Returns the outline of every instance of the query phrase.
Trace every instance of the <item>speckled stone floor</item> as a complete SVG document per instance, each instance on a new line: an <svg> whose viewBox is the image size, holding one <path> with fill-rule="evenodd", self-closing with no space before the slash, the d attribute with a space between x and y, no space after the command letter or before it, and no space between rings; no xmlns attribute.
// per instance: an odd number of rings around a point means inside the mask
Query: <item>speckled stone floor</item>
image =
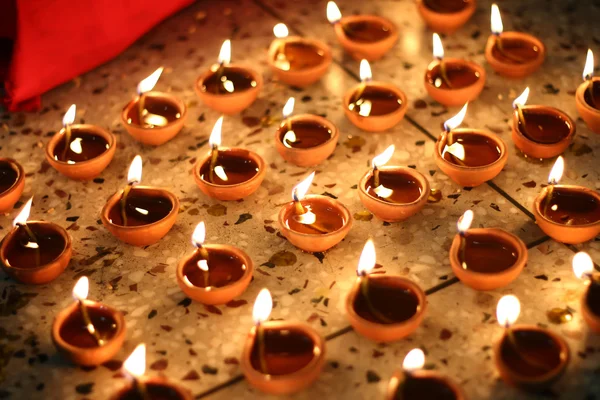
<svg viewBox="0 0 600 400"><path fill-rule="evenodd" d="M0 274L0 399L105 399L125 382L118 368L138 342L147 342L148 375L166 375L190 390L198 399L266 398L243 380L239 363L243 340L251 325L251 305L261 287L269 287L277 304L271 317L306 321L327 338L327 367L314 386L292 398L380 399L390 377L411 347L426 349L428 365L455 379L472 399L532 399L541 397L599 400L600 337L589 332L580 316L579 298L582 286L571 273L571 259L577 248L550 241L536 225L529 210L553 162L524 158L510 141L510 102L528 85L532 102L559 107L577 120L577 136L565 155L567 166L564 182L600 189L600 136L588 130L575 111L574 91L580 83L586 48L600 44L600 6L595 3L502 0L505 29L526 30L544 39L549 55L541 71L522 81L507 80L493 73L482 55L489 30L489 1L481 1L473 18L457 33L444 39L447 55L469 58L486 67L489 79L480 98L471 105L464 125L489 129L506 141L510 156L504 171L490 183L465 191L437 169L431 155L442 122L459 110L442 107L427 96L423 83L424 68L431 60L431 33L422 23L413 1L339 1L343 14L373 13L387 16L400 27L400 41L385 58L371 65L375 78L394 82L409 95L408 116L397 126L385 134L363 133L346 120L340 103L344 91L357 83L358 64L344 54L325 18L325 0L201 1L163 22L116 59L43 95L44 110L35 114L0 114L1 155L14 157L24 166L28 180L21 201L35 195L32 218L53 221L68 229L74 240L74 256L68 268L55 282L37 287L21 285ZM393 142L397 150L390 164L410 165L427 176L433 188L441 190L443 197L404 223L386 224L362 212L345 241L321 256L301 252L279 236L275 221L280 205L289 200L291 188L309 171L285 163L276 152L272 140L283 105L289 96L297 97L296 111L325 114L342 132L333 157L318 167L312 192L333 194L354 213L365 211L354 188L371 158ZM224 118L223 145L237 145L257 151L270 164L264 184L255 194L240 202L218 202L201 194L190 173L197 156L208 150L206 142L218 114L200 103L193 90L194 78L215 62L222 40L232 38L233 61L250 65L263 72L265 86L257 101L240 115ZM362 246L369 236L374 238L382 271L407 276L427 290L430 308L423 325L408 339L389 345L375 344L352 331L343 313L343 300L355 277L355 269ZM523 310L519 322L543 325L567 337L573 356L565 376L549 391L540 396L528 395L506 386L495 373L490 346L501 332L495 320L496 301L508 292L519 296ZM90 276L90 297L125 311L128 330L125 345L113 362L91 369L76 368L58 355L49 337L53 316L72 301L70 292L78 276ZM469 207L475 212L476 226L501 227L521 237L529 247L529 263L519 278L505 289L478 293L460 283L450 271L448 251L458 217ZM99 223L99 213L107 198L122 186L129 164L136 153L144 158L144 184L169 188L181 199L181 212L171 232L156 245L138 249L117 241ZM192 250L188 240L195 224L206 221L208 243L229 243L243 248L258 266L248 290L238 300L225 306L207 307L187 300L175 282L175 266L180 258ZM77 119L105 127L119 138L116 157L98 180L85 183L69 181L44 162L43 146L61 125L62 114L72 102L78 105ZM184 130L171 141L155 149L135 142L120 124L120 110L133 97L137 83L161 64L166 69L156 89L174 93L186 102L190 111ZM294 34L324 39L333 48L334 64L319 83L302 91L275 82L266 64L266 50L272 39L272 25L283 20ZM546 314L555 307L571 310L572 321L555 325ZM597 239L577 247L588 251L596 263L600 263L600 243ZM16 212L0 217L1 234L8 232Z"/></svg>

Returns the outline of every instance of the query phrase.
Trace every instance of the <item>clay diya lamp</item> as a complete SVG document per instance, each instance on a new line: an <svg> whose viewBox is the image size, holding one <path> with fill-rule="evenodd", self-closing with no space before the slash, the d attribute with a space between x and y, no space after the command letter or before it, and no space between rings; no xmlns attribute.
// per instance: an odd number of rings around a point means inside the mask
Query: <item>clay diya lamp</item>
<svg viewBox="0 0 600 400"><path fill-rule="evenodd" d="M215 124L209 139L210 151L196 162L193 172L196 184L205 195L220 200L239 200L251 195L259 188L266 174L266 164L262 157L256 153L242 148L221 148L221 136L223 117L220 117Z"/></svg>
<svg viewBox="0 0 600 400"><path fill-rule="evenodd" d="M462 121L466 113L467 106L466 103L462 110L455 116L444 122L444 130L437 141L435 147L434 156L437 166L457 184L464 187L474 187L482 184L492 179L501 172L508 159L508 154L504 142L492 133L482 130L468 128L456 129Z"/></svg>
<svg viewBox="0 0 600 400"><path fill-rule="evenodd" d="M139 344L123 364L123 371L125 375L129 377L131 381L111 396L109 400L193 400L193 396L187 389L177 385L165 377L150 377L144 376L146 365L146 349L145 344Z"/></svg>
<svg viewBox="0 0 600 400"><path fill-rule="evenodd" d="M579 244L593 239L600 234L600 196L598 192L585 187L570 185L558 185L564 169L564 161L560 156L549 174L548 184L534 200L533 211L538 226L549 236L559 242L571 244Z"/></svg>
<svg viewBox="0 0 600 400"><path fill-rule="evenodd" d="M283 121L275 134L275 145L278 152L285 160L297 166L304 167L316 166L327 159L334 151L337 145L339 136L339 132L337 128L333 123L322 117L310 114L304 114L291 116L294 106L294 98L292 97L286 103L283 110Z"/></svg>
<svg viewBox="0 0 600 400"><path fill-rule="evenodd" d="M292 195L293 201L284 205L280 210L278 218L279 225L282 235L288 239L293 245L302 250L309 252L323 252L336 245L344 239L352 225L352 218L349 210L340 202L330 197L322 195L306 195L314 177L314 172L293 188Z"/></svg>
<svg viewBox="0 0 600 400"><path fill-rule="evenodd" d="M63 118L63 128L53 136L47 144L45 151L46 159L50 165L60 173L72 179L79 180L90 180L98 176L111 162L116 150L116 140L114 135L97 126L89 124L73 124L76 113L76 107L73 103Z"/></svg>
<svg viewBox="0 0 600 400"><path fill-rule="evenodd" d="M200 222L196 227L192 236L192 242L196 249L194 253L180 260L176 272L177 282L184 293L192 299L204 304L216 305L225 304L242 294L246 289L252 279L254 268L251 258L243 251L233 246L204 244L205 234L205 222Z"/></svg>
<svg viewBox="0 0 600 400"><path fill-rule="evenodd" d="M600 333L600 276L593 274L594 270L593 261L587 253L583 252L579 252L574 256L572 264L575 275L580 279L585 280L587 288L582 297L581 304L581 313L589 328L596 333Z"/></svg>
<svg viewBox="0 0 600 400"><path fill-rule="evenodd" d="M562 111L552 107L536 105L530 106L525 104L529 94L529 88L526 88L524 92L514 100L513 104L512 137L514 143L525 155L541 159L554 157L564 152L571 143L576 131L575 124L569 116Z"/></svg>
<svg viewBox="0 0 600 400"><path fill-rule="evenodd" d="M359 183L359 197L363 205L372 213L380 219L387 222L394 222L403 221L421 210L425 205L430 192L430 186L428 180L421 174L412 168L396 166L384 166L392 157L395 148L392 144L381 154L373 158L372 167L362 178Z"/></svg>
<svg viewBox="0 0 600 400"><path fill-rule="evenodd" d="M33 198L31 198L22 209L13 222L13 228L5 237L0 245L0 260L3 271L9 276L22 283L29 284L43 284L53 281L65 270L70 261L72 253L72 239L65 229L54 223L43 221L28 221Z"/></svg>
<svg viewBox="0 0 600 400"><path fill-rule="evenodd" d="M508 295L501 298L497 307L497 319L499 323L505 330L500 339L494 345L494 353L495 363L500 376L506 383L526 390L537 391L545 389L560 378L565 370L570 358L570 351L567 343L562 337L553 332L534 325L526 325L512 326L520 314L520 302L514 295Z"/></svg>
<svg viewBox="0 0 600 400"><path fill-rule="evenodd" d="M523 78L537 71L544 62L546 51L544 44L537 38L529 34L518 32L503 32L503 25L499 9L497 5L493 4L491 10L491 28L492 34L488 39L485 50L485 56L487 61L495 72L503 76L511 78Z"/></svg>
<svg viewBox="0 0 600 400"><path fill-rule="evenodd" d="M249 384L266 393L280 395L295 393L311 385L319 376L325 364L325 341L312 327L304 323L279 320L275 321L268 321L272 308L272 299L270 293L267 289L262 289L256 299L253 311L253 319L255 324L251 329L245 342L240 362L240 366L245 377Z"/></svg>
<svg viewBox="0 0 600 400"><path fill-rule="evenodd" d="M385 400L407 399L405 400L424 399L449 400L465 400L466 398L461 388L449 378L438 373L432 370L424 370L425 356L422 350L417 348L410 351L406 356L403 362L402 370L396 371L390 380L385 396Z"/></svg>
<svg viewBox="0 0 600 400"><path fill-rule="evenodd" d="M89 288L89 279L83 275L78 281L73 289L74 303L59 313L54 320L52 327L52 339L58 351L65 357L76 364L84 366L95 366L111 360L122 347L126 332L125 320L123 314L116 310L101 303L91 301L87 299Z"/></svg>
<svg viewBox="0 0 600 400"><path fill-rule="evenodd" d="M167 190L148 186L139 186L142 175L142 160L139 155L134 158L128 173L128 183L124 189L117 192L109 198L102 210L101 217L102 222L110 233L123 242L137 246L147 246L157 242L168 233L175 222L179 211L179 200L173 193Z"/></svg>
<svg viewBox="0 0 600 400"><path fill-rule="evenodd" d="M429 28L435 32L446 34L451 34L464 25L471 17L475 11L476 7L476 0L417 0L417 8L421 16Z"/></svg>
<svg viewBox="0 0 600 400"><path fill-rule="evenodd" d="M293 87L303 88L317 82L327 71L332 61L332 55L329 46L324 42L314 39L303 38L299 36L288 36L289 32L287 26L282 23L278 23L273 30L277 39L272 42L268 51L268 63L273 74L281 81Z"/></svg>
<svg viewBox="0 0 600 400"><path fill-rule="evenodd" d="M25 184L25 173L22 166L15 160L11 158L0 158L0 213L6 213L12 210L22 194Z"/></svg>
<svg viewBox="0 0 600 400"><path fill-rule="evenodd" d="M486 76L485 69L475 63L463 59L451 58L444 58L444 50L439 34L433 33L433 52L435 60L427 68L425 75L425 87L428 93L433 99L442 104L448 106L458 106L474 100L479 96L484 87Z"/></svg>
<svg viewBox="0 0 600 400"><path fill-rule="evenodd" d="M121 114L122 123L129 134L138 141L147 145L158 146L170 140L180 132L185 122L187 115L187 108L184 102L172 94L153 90L164 68L160 67L152 74L138 84L137 89L138 96L125 106Z"/></svg>
<svg viewBox="0 0 600 400"><path fill-rule="evenodd" d="M214 65L208 70L199 76L196 81L194 87L197 94L206 106L224 114L236 114L249 107L256 99L263 85L263 80L261 75L257 71L245 66L230 64L231 52L231 45L228 39L223 44L219 55L218 64Z"/></svg>
<svg viewBox="0 0 600 400"><path fill-rule="evenodd" d="M600 133L600 78L595 77L593 76L594 66L594 59L592 51L588 49L583 75L584 82L579 86L576 92L576 104L578 112L587 125L589 129L596 133Z"/></svg>
<svg viewBox="0 0 600 400"><path fill-rule="evenodd" d="M391 84L383 82L371 81L371 70L368 61L362 60L360 66L360 71L361 83L348 91L346 93L343 100L343 105L346 116L353 124L364 131L373 132L380 132L392 128L402 120L407 110L407 97L400 89Z"/></svg>
<svg viewBox="0 0 600 400"><path fill-rule="evenodd" d="M454 238L449 253L450 263L454 274L466 285L476 290L492 290L498 288L505 287L517 278L527 263L528 257L527 248L523 241L514 235L501 229L487 228L469 229L473 220L473 214L472 210L467 210L457 222L458 233Z"/></svg>
<svg viewBox="0 0 600 400"><path fill-rule="evenodd" d="M356 60L367 59L365 60L374 61L380 59L394 46L398 38L398 31L396 26L389 20L380 16L370 15L355 15L343 17L338 7L335 2L329 1L327 5L327 19L333 26L338 40L344 49L350 56Z"/></svg>
<svg viewBox="0 0 600 400"><path fill-rule="evenodd" d="M408 336L416 330L422 322L427 306L425 294L417 284L403 277L386 275L368 276L376 264L376 254L373 242L369 238L360 257L357 270L358 278L346 298L345 308L348 320L356 332L376 342L389 342L396 341Z"/></svg>

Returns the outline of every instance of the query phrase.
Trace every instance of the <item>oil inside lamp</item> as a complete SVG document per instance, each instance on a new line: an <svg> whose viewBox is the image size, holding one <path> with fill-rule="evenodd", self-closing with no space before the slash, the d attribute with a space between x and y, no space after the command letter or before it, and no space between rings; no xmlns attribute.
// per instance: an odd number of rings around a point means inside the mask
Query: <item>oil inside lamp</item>
<svg viewBox="0 0 600 400"><path fill-rule="evenodd" d="M231 44L230 40L225 40L221 48L218 59L218 63L211 67L212 74L204 79L202 86L202 91L214 94L227 95L246 91L257 86L257 83L250 72L242 68L229 66L231 58Z"/></svg>
<svg viewBox="0 0 600 400"><path fill-rule="evenodd" d="M363 19L359 18L346 22L342 20L342 15L337 5L334 1L328 1L326 11L328 20L332 25L341 24L344 33L349 40L360 43L366 43L364 44L379 42L389 37L391 34L389 27L377 20L371 19Z"/></svg>
<svg viewBox="0 0 600 400"><path fill-rule="evenodd" d="M6 263L12 268L33 269L48 264L57 259L63 252L67 244L64 237L60 233L53 229L51 224L33 223L27 223L31 209L33 198L30 198L16 217L13 222L13 226L16 230L13 237L7 243L5 251Z"/></svg>
<svg viewBox="0 0 600 400"><path fill-rule="evenodd" d="M0 162L0 198L6 192L14 186L17 182L19 178L19 172L18 168L15 168L14 164L5 159Z"/></svg>
<svg viewBox="0 0 600 400"><path fill-rule="evenodd" d="M373 241L370 238L366 243L361 254L357 268L357 273L360 284L360 293L357 293L353 304L355 312L364 319L379 324L394 324L406 321L416 315L420 308L419 299L416 294L407 288L385 284L387 281L379 280L370 280L369 275L375 267L376 261L376 254Z"/></svg>
<svg viewBox="0 0 600 400"><path fill-rule="evenodd" d="M587 53L586 60L583 72L583 80L587 83L587 87L584 94L584 98L587 104L597 110L600 110L600 80L593 80L594 68L594 56L592 50L588 49Z"/></svg>
<svg viewBox="0 0 600 400"><path fill-rule="evenodd" d="M457 13L465 9L469 4L473 0L423 0L426 7L438 13L446 14Z"/></svg>
<svg viewBox="0 0 600 400"><path fill-rule="evenodd" d="M183 267L183 277L184 281L188 286L205 288L206 291L210 291L214 288L218 288L226 286L241 279L244 275L247 267L242 259L232 252L221 248L214 248L208 249L203 246L205 238L205 226L204 222L200 222L196 227L192 236L192 243L196 248L194 255L188 259Z"/></svg>
<svg viewBox="0 0 600 400"><path fill-rule="evenodd" d="M325 60L325 52L310 42L303 40L297 40L285 41L289 34L287 26L283 23L279 23L274 26L273 30L274 34L280 43L277 50L274 55L274 65L278 68L285 71L299 71L320 66Z"/></svg>
<svg viewBox="0 0 600 400"><path fill-rule="evenodd" d="M141 156L137 155L132 162L128 172L128 183L124 190L118 203L115 203L109 211L108 218L110 223L121 226L140 226L154 223L161 220L171 213L173 205L170 199L161 195L151 196L146 193L142 190L139 191L134 187L141 182L142 174L142 161Z"/></svg>
<svg viewBox="0 0 600 400"><path fill-rule="evenodd" d="M475 134L469 131L459 132L453 132L462 122L466 114L468 104L467 102L458 114L446 121L444 125L446 140L445 146L442 152L442 157L449 162L458 165L470 167L478 167L491 164L500 158L501 151L495 142L486 136Z"/></svg>
<svg viewBox="0 0 600 400"><path fill-rule="evenodd" d="M315 357L319 357L321 351L320 347L316 346L312 338L292 326L287 329L270 328L266 322L269 318L273 305L271 295L268 289L262 289L256 299L253 310L253 318L256 328L256 339L250 355L250 360L253 368L263 374L274 376L291 374L307 366Z"/></svg>
<svg viewBox="0 0 600 400"><path fill-rule="evenodd" d="M512 64L524 64L536 60L540 55L541 49L534 42L527 40L525 36L515 37L503 37L503 24L499 8L496 4L492 4L491 9L491 31L496 37L495 45L492 49L492 54L494 58L502 62Z"/></svg>
<svg viewBox="0 0 600 400"><path fill-rule="evenodd" d="M304 199L312 183L315 174L313 171L310 175L293 188L292 193L292 198L294 202L294 212L286 216L285 221L285 225L290 229L297 232L308 234L324 234L341 229L344 224L344 217L335 209L325 202L319 201L318 197L313 197Z"/></svg>
<svg viewBox="0 0 600 400"><path fill-rule="evenodd" d="M330 128L318 122L318 120L306 118L293 120L290 118L294 109L295 99L290 96L283 109L283 121L282 126L285 129L280 129L279 135L281 141L286 148L308 149L319 146L330 140L333 133Z"/></svg>
<svg viewBox="0 0 600 400"><path fill-rule="evenodd" d="M370 65L367 60L363 59L360 64L360 73L361 83L348 104L348 108L352 111L364 117L386 115L397 111L402 105L402 99L393 91L383 86L369 83L372 79L372 75Z"/></svg>
<svg viewBox="0 0 600 400"><path fill-rule="evenodd" d="M90 160L99 156L108 150L109 144L105 138L90 131L78 128L73 129L72 125L75 119L76 113L76 107L73 103L63 117L64 137L54 148L53 153L54 160L65 162L69 164Z"/></svg>
<svg viewBox="0 0 600 400"><path fill-rule="evenodd" d="M209 143L211 147L211 157L200 167L200 177L205 181L213 184L226 186L231 185L236 185L250 180L259 173L259 167L257 162L251 158L246 156L239 152L230 150L221 149L221 137L223 117L220 117L215 124L209 139Z"/></svg>

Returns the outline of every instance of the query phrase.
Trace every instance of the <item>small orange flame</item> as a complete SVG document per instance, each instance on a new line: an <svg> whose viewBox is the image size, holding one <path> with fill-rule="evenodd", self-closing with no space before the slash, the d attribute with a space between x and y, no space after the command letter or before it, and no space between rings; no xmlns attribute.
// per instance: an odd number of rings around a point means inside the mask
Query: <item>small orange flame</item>
<svg viewBox="0 0 600 400"><path fill-rule="evenodd" d="M519 106L523 106L526 104L530 91L529 87L525 87L527 88L513 101L513 108L515 108L515 109Z"/></svg>
<svg viewBox="0 0 600 400"><path fill-rule="evenodd" d="M279 23L274 26L273 31L275 36L280 39L283 38L287 37L289 35L289 31L287 27L284 23Z"/></svg>
<svg viewBox="0 0 600 400"><path fill-rule="evenodd" d="M209 140L209 144L211 148L215 147L219 147L221 145L222 133L223 116L221 116L216 122L212 130Z"/></svg>
<svg viewBox="0 0 600 400"><path fill-rule="evenodd" d="M146 78L139 83L137 87L137 93L140 95L147 92L152 90L156 84L160 77L163 71L163 67L159 67L159 68Z"/></svg>
<svg viewBox="0 0 600 400"><path fill-rule="evenodd" d="M23 207L13 222L13 227L15 227L18 225L26 224L29 217L32 205L32 203L33 197L31 197Z"/></svg>
<svg viewBox="0 0 600 400"><path fill-rule="evenodd" d="M362 82L367 82L371 80L372 78L372 73L371 68L369 63L366 59L362 59L360 63L360 78Z"/></svg>
<svg viewBox="0 0 600 400"><path fill-rule="evenodd" d="M442 42L440 37L437 33L433 33L433 57L440 60L444 58L444 50Z"/></svg>
<svg viewBox="0 0 600 400"><path fill-rule="evenodd" d="M413 372L422 369L425 363L425 356L423 351L419 348L415 348L406 355L402 366L404 371L409 372Z"/></svg>
<svg viewBox="0 0 600 400"><path fill-rule="evenodd" d="M128 183L134 185L132 184L137 184L141 182L143 165L141 155L136 155L133 160L128 171Z"/></svg>
<svg viewBox="0 0 600 400"><path fill-rule="evenodd" d="M444 127L447 132L449 132L457 128L463 121L466 115L466 114L468 107L468 101L456 115L444 122Z"/></svg>
<svg viewBox="0 0 600 400"><path fill-rule="evenodd" d="M491 9L491 29L492 33L496 35L500 35L503 31L503 24L499 8L496 4L492 4Z"/></svg>
<svg viewBox="0 0 600 400"><path fill-rule="evenodd" d="M219 53L218 60L219 64L226 65L230 64L231 58L231 41L228 39L223 42Z"/></svg>
<svg viewBox="0 0 600 400"><path fill-rule="evenodd" d="M146 347L144 343L139 344L125 361L123 364L123 369L132 377L137 379L143 376L145 372L146 366Z"/></svg>
<svg viewBox="0 0 600 400"><path fill-rule="evenodd" d="M287 119L293 112L295 104L295 99L294 97L290 97L287 101L283 108L283 110L282 114L284 119Z"/></svg>
<svg viewBox="0 0 600 400"><path fill-rule="evenodd" d="M577 278L582 279L591 275L594 270L593 262L590 256L585 252L577 252L573 258L572 265L575 274Z"/></svg>
<svg viewBox="0 0 600 400"><path fill-rule="evenodd" d="M548 181L549 185L554 185L558 183L561 179L564 171L564 160L562 156L559 156L556 160L556 161L549 174Z"/></svg>
<svg viewBox="0 0 600 400"><path fill-rule="evenodd" d="M357 276L366 276L372 271L375 266L376 262L376 252L374 244L371 238L365 244L358 262L357 271Z"/></svg>
<svg viewBox="0 0 600 400"><path fill-rule="evenodd" d="M308 191L310 188L312 182L315 175L315 174L314 170L309 176L295 186L292 191L292 197L294 201L299 201L303 199L306 195Z"/></svg>
<svg viewBox="0 0 600 400"><path fill-rule="evenodd" d="M259 293L255 301L253 309L253 319L255 324L258 325L266 321L269 317L271 313L273 304L271 295L268 289L263 288Z"/></svg>
<svg viewBox="0 0 600 400"><path fill-rule="evenodd" d="M583 72L583 78L584 80L588 80L592 78L593 77L594 69L594 57L593 53L591 49L588 49L587 53L586 60Z"/></svg>
<svg viewBox="0 0 600 400"><path fill-rule="evenodd" d="M520 313L521 306L519 301L517 297L513 295L504 295L499 301L497 305L497 320L500 325L504 327L508 327L516 322Z"/></svg>
<svg viewBox="0 0 600 400"><path fill-rule="evenodd" d="M342 15L337 5L334 1L328 1L326 11L328 21L332 24L336 24L337 23L341 20L342 16Z"/></svg>
<svg viewBox="0 0 600 400"><path fill-rule="evenodd" d="M457 227L458 231L461 235L464 235L468 230L471 226L474 216L474 214L472 210L466 210L464 214L460 217L457 223Z"/></svg>
<svg viewBox="0 0 600 400"><path fill-rule="evenodd" d="M372 168L378 168L386 164L390 160L394 153L395 149L395 145L391 144L386 150L377 156L373 158L372 163Z"/></svg>
<svg viewBox="0 0 600 400"><path fill-rule="evenodd" d="M87 276L82 276L77 282L73 289L72 293L73 297L76 301L81 301L86 300L89 292L89 280Z"/></svg>
<svg viewBox="0 0 600 400"><path fill-rule="evenodd" d="M192 243L195 247L199 247L204 243L205 239L206 232L205 225L204 221L200 221L196 226L192 236Z"/></svg>
<svg viewBox="0 0 600 400"><path fill-rule="evenodd" d="M76 105L72 104L64 115L62 120L63 126L71 125L74 121L76 116Z"/></svg>

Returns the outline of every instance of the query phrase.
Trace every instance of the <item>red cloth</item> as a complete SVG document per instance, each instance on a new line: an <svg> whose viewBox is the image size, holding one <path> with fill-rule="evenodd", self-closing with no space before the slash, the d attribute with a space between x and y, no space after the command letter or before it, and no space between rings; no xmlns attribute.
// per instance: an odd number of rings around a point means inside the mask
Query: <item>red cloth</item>
<svg viewBox="0 0 600 400"><path fill-rule="evenodd" d="M193 0L0 0L0 78L5 84L6 95L4 102L10 111L25 110L32 111L40 108L40 94L81 74L113 58L163 19L193 2Z"/></svg>

